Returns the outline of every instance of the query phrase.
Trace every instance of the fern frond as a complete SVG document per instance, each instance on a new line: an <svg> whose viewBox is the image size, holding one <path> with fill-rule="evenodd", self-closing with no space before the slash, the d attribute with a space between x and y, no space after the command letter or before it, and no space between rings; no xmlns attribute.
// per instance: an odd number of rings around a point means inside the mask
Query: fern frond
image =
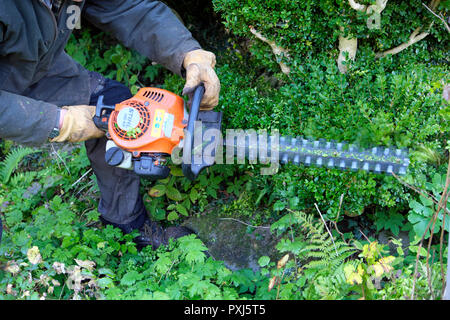
<svg viewBox="0 0 450 320"><path fill-rule="evenodd" d="M20 172L11 177L9 181L10 185L16 187L20 185L21 186L27 186L31 185L37 174L37 172L33 171L28 171L26 172Z"/></svg>
<svg viewBox="0 0 450 320"><path fill-rule="evenodd" d="M39 150L26 147L19 147L10 151L4 160L0 164L0 178L4 184L5 183L8 182L12 173L14 172L22 159L28 155L38 152Z"/></svg>
<svg viewBox="0 0 450 320"><path fill-rule="evenodd" d="M334 271L344 263L347 258L355 252L354 248L350 247L344 241L333 241L328 232L326 231L322 222L315 220L313 215L308 215L303 212L295 212L294 214L297 222L301 225L308 243L304 249L306 253L305 257L308 262L304 267L306 269L314 269L318 271L325 269L330 271Z"/></svg>

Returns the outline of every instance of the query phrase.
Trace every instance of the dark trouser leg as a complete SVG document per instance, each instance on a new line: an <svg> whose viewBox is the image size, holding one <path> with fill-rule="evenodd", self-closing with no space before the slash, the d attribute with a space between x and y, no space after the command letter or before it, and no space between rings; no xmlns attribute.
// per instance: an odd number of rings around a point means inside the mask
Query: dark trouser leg
<svg viewBox="0 0 450 320"><path fill-rule="evenodd" d="M120 168L109 166L105 161L105 149L107 139L105 137L98 139L93 139L85 142L88 157L92 167L96 176L101 195L98 210L101 215L101 221L112 224L120 228L125 232L130 232L134 229L138 229L144 224L147 214L139 191L140 185L140 178L132 171ZM104 78L96 73L91 73L91 84L94 88L91 98L90 105L96 105L99 96L104 95L104 104L114 105L133 96L127 87L119 82Z"/></svg>

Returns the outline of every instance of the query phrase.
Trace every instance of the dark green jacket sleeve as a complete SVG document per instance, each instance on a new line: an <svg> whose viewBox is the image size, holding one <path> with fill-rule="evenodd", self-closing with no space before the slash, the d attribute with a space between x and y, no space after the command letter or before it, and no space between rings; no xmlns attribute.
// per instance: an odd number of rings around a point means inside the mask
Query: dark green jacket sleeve
<svg viewBox="0 0 450 320"><path fill-rule="evenodd" d="M126 46L136 50L150 59L164 66L168 69L177 74L181 75L183 62L185 54L190 51L201 48L198 42L193 38L191 34L175 15L169 7L159 1L143 0L87 0L84 10L84 17L102 30L109 32Z"/></svg>
<svg viewBox="0 0 450 320"><path fill-rule="evenodd" d="M50 133L56 124L57 110L58 106L45 102L36 100L4 91L0 89L0 138L11 140L23 145L32 146L38 146L46 142Z"/></svg>

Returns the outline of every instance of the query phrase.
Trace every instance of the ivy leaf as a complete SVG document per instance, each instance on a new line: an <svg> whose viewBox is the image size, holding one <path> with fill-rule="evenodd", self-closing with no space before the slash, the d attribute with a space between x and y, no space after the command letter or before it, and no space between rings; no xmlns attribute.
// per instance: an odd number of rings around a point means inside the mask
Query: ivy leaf
<svg viewBox="0 0 450 320"><path fill-rule="evenodd" d="M122 70L121 68L117 70L116 79L116 80L120 82L121 80L122 82L124 72L123 69Z"/></svg>
<svg viewBox="0 0 450 320"><path fill-rule="evenodd" d="M121 58L120 54L116 53L112 54L110 58L113 63L115 64L119 64L121 59Z"/></svg>
<svg viewBox="0 0 450 320"><path fill-rule="evenodd" d="M153 218L156 220L161 221L159 220L164 220L166 216L166 211L160 208L154 208L156 209L152 212L151 213Z"/></svg>
<svg viewBox="0 0 450 320"><path fill-rule="evenodd" d="M180 204L188 210L190 210L191 206L191 203L189 199L187 198Z"/></svg>
<svg viewBox="0 0 450 320"><path fill-rule="evenodd" d="M134 85L137 81L138 79L136 75L132 75L130 78L129 83L130 85Z"/></svg>
<svg viewBox="0 0 450 320"><path fill-rule="evenodd" d="M206 191L208 195L209 195L215 199L217 199L217 193L215 189L211 187L207 187Z"/></svg>

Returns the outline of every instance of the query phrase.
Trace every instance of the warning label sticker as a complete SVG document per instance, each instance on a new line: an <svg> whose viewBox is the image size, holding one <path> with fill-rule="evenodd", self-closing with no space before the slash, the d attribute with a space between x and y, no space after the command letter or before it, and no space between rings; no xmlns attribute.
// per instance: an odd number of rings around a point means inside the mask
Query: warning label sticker
<svg viewBox="0 0 450 320"><path fill-rule="evenodd" d="M156 109L153 121L151 133L151 136L157 138L161 136L161 135L163 124L165 113L166 112L162 109Z"/></svg>
<svg viewBox="0 0 450 320"><path fill-rule="evenodd" d="M173 128L174 120L174 115L169 113L165 113L164 117L164 121L163 126L164 135L169 138L171 137Z"/></svg>

